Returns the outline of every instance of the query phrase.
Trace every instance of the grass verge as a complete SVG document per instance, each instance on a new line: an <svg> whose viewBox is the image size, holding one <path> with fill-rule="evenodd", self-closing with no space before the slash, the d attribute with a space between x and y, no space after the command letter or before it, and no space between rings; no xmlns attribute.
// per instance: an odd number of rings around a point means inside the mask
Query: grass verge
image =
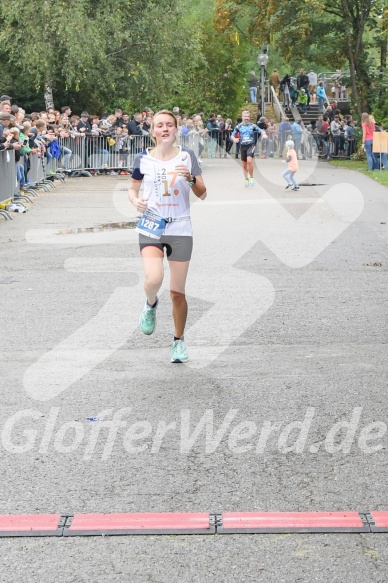
<svg viewBox="0 0 388 583"><path fill-rule="evenodd" d="M388 186L388 171L384 170L378 171L379 170L372 171L368 171L366 167L366 161L342 160L332 160L328 162L331 164L331 165L352 170L357 171L364 174L383 185Z"/></svg>

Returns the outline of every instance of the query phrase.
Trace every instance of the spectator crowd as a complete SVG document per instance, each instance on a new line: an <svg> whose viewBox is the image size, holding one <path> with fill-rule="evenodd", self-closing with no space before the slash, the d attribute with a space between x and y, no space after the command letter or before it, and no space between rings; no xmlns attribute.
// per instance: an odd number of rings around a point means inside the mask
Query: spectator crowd
<svg viewBox="0 0 388 583"><path fill-rule="evenodd" d="M68 174L73 173L72 158L80 143L86 144L81 165L93 174L129 175L134 154L153 144L150 131L154 113L150 108L131 114L118 108L112 114L92 115L83 110L79 117L66 105L57 110L51 108L46 111L27 113L20 107L13 105L10 95L1 95L0 100L0 150L14 150L18 185L21 191L28 185L31 156L36 155L49 169L52 158L57 160L56 169ZM342 116L336 100L328 101L322 81L318 83L316 74L311 70L307 76L302 69L294 84L290 74L280 78L276 68L270 77L270 82L277 94L282 95L285 114L279 124L273 119L259 115L255 121L266 137L257 139L256 150L261 158L284 157L286 139L293 139L298 157L309 158L316 154L324 158L339 157L350 158L356 150L357 125L351 115ZM234 144L230 137L236 124L242 122L240 117L234 123L231 118L212 112L207 115L201 112L188 116L177 108L172 109L179 123L179 138L181 142L194 148L201 164L203 156L209 158L233 156L239 158L239 144ZM317 119L304 126L302 121L290 121L287 115L293 105L297 106L302 116L309 110L311 102L318 102L319 106ZM380 126L371 118L374 130L379 132ZM368 166L372 165L373 156L368 150ZM251 98L256 100L256 93L251 88ZM374 159L373 168L378 163Z"/></svg>

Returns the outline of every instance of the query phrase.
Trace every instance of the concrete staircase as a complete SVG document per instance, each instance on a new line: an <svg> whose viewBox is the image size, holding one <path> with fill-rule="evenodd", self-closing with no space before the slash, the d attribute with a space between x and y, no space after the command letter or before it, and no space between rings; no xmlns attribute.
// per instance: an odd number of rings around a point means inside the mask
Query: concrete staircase
<svg viewBox="0 0 388 583"><path fill-rule="evenodd" d="M290 111L285 112L289 118L291 123L296 120L298 121L302 120L306 127L311 121L316 121L318 118L318 103L310 103L310 106L306 114L301 114L296 106L290 108Z"/></svg>
<svg viewBox="0 0 388 583"><path fill-rule="evenodd" d="M291 107L291 110L286 112L287 116L293 121L296 119L299 120L301 119L306 126L312 121L318 119L318 103L313 103L311 102L306 114L300 114L297 107ZM346 115L351 113L350 106L350 101L344 102L338 102L337 106L340 110L342 115Z"/></svg>

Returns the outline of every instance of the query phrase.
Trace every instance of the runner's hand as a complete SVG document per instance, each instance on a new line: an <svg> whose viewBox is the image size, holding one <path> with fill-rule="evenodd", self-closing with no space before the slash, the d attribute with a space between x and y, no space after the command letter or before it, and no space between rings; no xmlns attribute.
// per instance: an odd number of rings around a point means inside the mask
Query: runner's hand
<svg viewBox="0 0 388 583"><path fill-rule="evenodd" d="M180 164L175 167L175 169L178 174L178 176L182 176L186 181L190 181L191 175L188 168L184 164Z"/></svg>
<svg viewBox="0 0 388 583"><path fill-rule="evenodd" d="M147 209L148 205L148 200L146 199L135 197L133 199L133 203L137 211L142 213Z"/></svg>

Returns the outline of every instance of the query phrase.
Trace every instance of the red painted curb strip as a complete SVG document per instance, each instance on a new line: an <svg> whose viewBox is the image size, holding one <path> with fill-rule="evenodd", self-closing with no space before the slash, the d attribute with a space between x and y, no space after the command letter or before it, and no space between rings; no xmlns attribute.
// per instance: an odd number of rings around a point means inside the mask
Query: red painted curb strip
<svg viewBox="0 0 388 583"><path fill-rule="evenodd" d="M254 533L263 532L339 532L343 531L352 532L369 532L369 528L361 518L357 512L261 512L251 513L222 513L222 526L218 527L217 532L223 533L234 532Z"/></svg>
<svg viewBox="0 0 388 583"><path fill-rule="evenodd" d="M63 524L61 524L61 514L43 514L39 515L6 515L0 516L0 536L62 536Z"/></svg>
<svg viewBox="0 0 388 583"><path fill-rule="evenodd" d="M0 537L25 536L69 536L145 534L205 534L284 533L355 532L388 532L388 511L375 511L360 514L355 512L227 512L220 514L180 512L156 513L109 513L77 514L73 516L57 514L13 515L0 515Z"/></svg>
<svg viewBox="0 0 388 583"><path fill-rule="evenodd" d="M215 534L215 526L211 522L210 513L114 513L112 514L76 514L71 520L69 526L64 529L64 536L72 536L100 534L175 534Z"/></svg>
<svg viewBox="0 0 388 583"><path fill-rule="evenodd" d="M388 511L373 511L367 515L369 523L370 523L372 532L388 532Z"/></svg>

